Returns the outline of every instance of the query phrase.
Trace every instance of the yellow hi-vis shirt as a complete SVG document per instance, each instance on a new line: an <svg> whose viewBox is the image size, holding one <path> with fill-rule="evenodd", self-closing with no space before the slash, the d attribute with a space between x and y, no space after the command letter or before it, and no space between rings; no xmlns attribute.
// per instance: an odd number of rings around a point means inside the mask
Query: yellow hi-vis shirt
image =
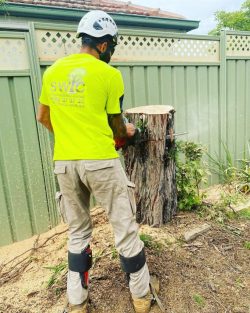
<svg viewBox="0 0 250 313"><path fill-rule="evenodd" d="M114 146L113 133L108 123L108 118L107 114L117 114L121 113L121 105L124 88L122 77L120 71L88 54L74 54L69 56L62 58L57 61L45 71L43 78L43 84L41 94L39 100L41 104L46 105L50 107L50 117L54 132L55 141L54 152L54 160L106 159L119 157Z"/></svg>

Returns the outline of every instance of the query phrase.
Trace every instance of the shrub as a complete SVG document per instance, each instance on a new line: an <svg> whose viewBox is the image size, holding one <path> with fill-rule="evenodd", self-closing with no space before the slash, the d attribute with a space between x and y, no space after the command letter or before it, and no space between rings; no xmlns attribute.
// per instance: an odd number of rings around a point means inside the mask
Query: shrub
<svg viewBox="0 0 250 313"><path fill-rule="evenodd" d="M188 142L180 141L176 143L176 151L175 155L176 169L177 193L178 207L181 210L192 210L198 208L202 203L203 197L204 199L204 194L200 192L200 185L207 182L207 176L209 173L206 165L202 160L205 150L202 145L187 141Z"/></svg>

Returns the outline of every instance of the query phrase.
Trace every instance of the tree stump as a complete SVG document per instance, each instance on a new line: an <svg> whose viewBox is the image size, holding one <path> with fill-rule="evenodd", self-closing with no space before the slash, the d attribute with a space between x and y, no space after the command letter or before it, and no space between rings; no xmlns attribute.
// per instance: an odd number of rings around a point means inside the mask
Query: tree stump
<svg viewBox="0 0 250 313"><path fill-rule="evenodd" d="M138 223L145 223L152 226L158 227L171 220L176 213L177 205L177 194L175 168L174 156L175 150L173 126L174 124L174 108L169 106L160 105L142 106L126 110L125 115L129 121L141 130L140 134L135 142L134 146L129 146L123 150L124 154L125 169L130 180L135 183L135 195L137 207L136 219Z"/></svg>

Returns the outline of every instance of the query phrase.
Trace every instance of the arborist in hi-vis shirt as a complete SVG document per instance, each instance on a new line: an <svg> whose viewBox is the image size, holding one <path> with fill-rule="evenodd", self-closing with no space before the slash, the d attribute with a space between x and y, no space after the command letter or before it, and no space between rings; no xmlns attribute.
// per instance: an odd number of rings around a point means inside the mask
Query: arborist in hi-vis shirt
<svg viewBox="0 0 250 313"><path fill-rule="evenodd" d="M67 293L69 302L64 312L82 313L87 312L88 300L88 272L92 265L91 237L92 231L92 226L90 214L90 197L92 193L97 202L105 209L114 232L115 238L115 245L120 257L121 267L129 276L129 286L132 296L134 306L136 313L146 313L150 311L152 296L150 289L150 277L145 257L144 246L138 235L138 226L135 219L135 208L132 189L134 185L127 179L116 150L114 138L120 140L133 137L136 131L134 125L124 122L122 114L122 104L124 89L121 72L108 64L117 44L117 27L112 17L102 11L91 11L82 18L78 27L77 38L81 37L82 45L79 54L73 54L59 59L44 72L43 82L37 118L48 130L54 133L55 143L54 149L55 173L59 182L60 190L59 202L61 210L69 227Z"/></svg>

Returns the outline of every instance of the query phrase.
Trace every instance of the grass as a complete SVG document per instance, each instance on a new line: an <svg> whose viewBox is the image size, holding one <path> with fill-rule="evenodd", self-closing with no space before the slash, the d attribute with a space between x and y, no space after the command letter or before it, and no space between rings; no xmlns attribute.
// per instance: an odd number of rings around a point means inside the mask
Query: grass
<svg viewBox="0 0 250 313"><path fill-rule="evenodd" d="M243 210L242 210L238 212L238 215L240 218L250 220L250 208L248 208Z"/></svg>
<svg viewBox="0 0 250 313"><path fill-rule="evenodd" d="M238 277L235 281L237 287L240 288L244 288L245 286L245 285L240 277Z"/></svg>
<svg viewBox="0 0 250 313"><path fill-rule="evenodd" d="M112 247L111 252L111 259L117 259L118 257L118 253L115 247Z"/></svg>
<svg viewBox="0 0 250 313"><path fill-rule="evenodd" d="M214 157L210 154L207 154L208 157L210 161L211 166L210 167L210 171L215 174L219 176L221 180L225 183L229 183L233 180L235 179L235 170L233 157L228 147L225 143L221 142L221 145L223 149L223 153L224 157L220 157L217 153Z"/></svg>
<svg viewBox="0 0 250 313"><path fill-rule="evenodd" d="M200 295L198 294L194 294L193 297L193 299L198 306L200 307L204 307L205 303L205 299Z"/></svg>
<svg viewBox="0 0 250 313"><path fill-rule="evenodd" d="M159 252L163 249L163 245L155 240L152 236L144 233L142 233L140 234L140 238L144 243L145 247L146 247L150 249L155 250Z"/></svg>
<svg viewBox="0 0 250 313"><path fill-rule="evenodd" d="M249 250L250 250L250 241L245 241L244 243L244 247Z"/></svg>
<svg viewBox="0 0 250 313"><path fill-rule="evenodd" d="M65 272L65 268L66 269L68 264L66 262L62 262L57 265L53 266L49 266L43 267L52 271L52 274L47 283L47 287L49 288L53 286L54 284L58 282Z"/></svg>

